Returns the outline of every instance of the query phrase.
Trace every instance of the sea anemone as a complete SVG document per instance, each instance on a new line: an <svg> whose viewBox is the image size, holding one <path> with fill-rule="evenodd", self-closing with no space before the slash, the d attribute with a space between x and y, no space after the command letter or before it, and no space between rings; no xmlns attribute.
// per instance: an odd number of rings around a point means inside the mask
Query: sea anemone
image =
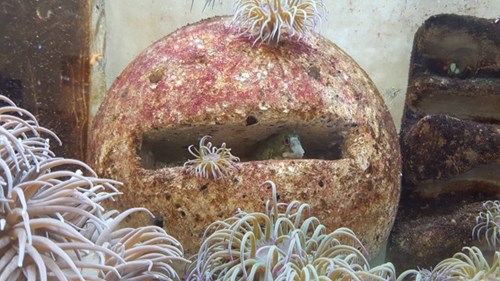
<svg viewBox="0 0 500 281"><path fill-rule="evenodd" d="M84 177L77 173L58 168L64 165L80 166L83 170L89 167L79 161L55 158L49 147L49 141L40 135L45 134L59 141L56 135L47 129L40 127L32 114L25 110L17 107L6 97L0 95L0 100L7 105L0 108L0 245L0 280L16 280L25 278L29 280L46 280L48 276L64 279L63 270L68 270L78 278L83 279L84 277L78 268L93 268L110 271L115 269L99 264L87 264L80 258L89 251L113 254L110 250L96 246L77 231L89 221L101 228L104 222L96 216L99 209L95 202L90 198L94 193L96 186L112 186L113 182L107 182L89 177Z"/></svg>
<svg viewBox="0 0 500 281"><path fill-rule="evenodd" d="M200 139L198 148L195 148L193 144L188 147L189 152L196 158L184 162L184 167L187 172L198 177L217 179L226 177L229 171L233 171L237 170L236 163L240 161L238 157L231 155L231 148L226 148L226 144L223 142L220 148L213 146L211 142L205 143L210 136L206 135Z"/></svg>
<svg viewBox="0 0 500 281"><path fill-rule="evenodd" d="M480 236L483 234L489 246L494 249L499 250L498 246L500 245L500 203L499 199L494 201L487 201L483 203L484 211L480 212L476 219L476 224L473 229L473 238L475 235L480 241Z"/></svg>
<svg viewBox="0 0 500 281"><path fill-rule="evenodd" d="M500 280L500 251L495 251L491 266L483 255L480 249L476 247L464 247L461 252L457 253L451 258L446 259L440 262L434 269L434 271L445 273L448 277L448 280Z"/></svg>
<svg viewBox="0 0 500 281"><path fill-rule="evenodd" d="M112 183L90 176L83 176L76 172L66 170L67 165L87 167L76 160L57 158L51 158L42 161L36 166L15 177L12 183L12 193L5 198L1 218L3 222L0 231L0 254L4 257L0 258L0 279L16 280L25 278L29 279L45 280L50 276L63 280L65 275L71 274L81 280L89 277L82 274L80 268L88 268L116 272L113 268L99 263L88 263L82 258L92 251L98 256L105 254L119 257L111 251L103 247L96 246L78 231L88 223L100 228L106 227L105 221L99 218L100 206L93 201L92 197L99 198L95 191L109 187L113 188Z"/></svg>
<svg viewBox="0 0 500 281"><path fill-rule="evenodd" d="M446 259L442 261L429 273L429 270L409 270L404 272L398 277L397 281L408 280L425 280L434 281L457 280L500 280L500 252L497 250L494 254L492 263L490 265L478 247L464 247L461 252L457 253L451 258Z"/></svg>
<svg viewBox="0 0 500 281"><path fill-rule="evenodd" d="M247 35L251 38L255 38L254 44L259 41L268 43L273 42L279 42L282 32L287 31L290 37L296 36L300 38L306 35L311 31L321 22L325 8L322 0L236 0L233 6L234 12L232 24L238 27L240 34Z"/></svg>
<svg viewBox="0 0 500 281"><path fill-rule="evenodd" d="M171 280L172 270L164 261L168 260L181 260L182 249L178 243L161 229L154 227L147 227L135 229L118 229L117 224L135 208L120 214L113 219L114 212L105 212L100 202L119 194L115 186L121 183L111 180L98 178L94 171L86 164L77 160L58 158L50 151L49 141L40 135L47 135L58 141L57 136L49 130L39 126L34 116L27 111L17 107L6 97L0 95L0 100L7 105L0 108L0 280L87 280L102 276L104 280L121 280L125 278L150 279Z"/></svg>
<svg viewBox="0 0 500 281"><path fill-rule="evenodd" d="M365 257L359 249L364 249L363 245L353 232L346 228L340 228L328 234L325 227L317 218L308 215L310 209L309 205L293 201L289 204L277 203L276 185L270 181L265 183L271 186L273 203L266 202L266 213L247 213L243 211L239 211L231 218L211 224L207 229L199 252L194 262L188 270L188 280L343 280L386 280L395 276L394 267L389 263L371 269Z"/></svg>
<svg viewBox="0 0 500 281"><path fill-rule="evenodd" d="M98 245L108 248L117 255L112 256L104 255L105 265L115 268L118 273L110 272L100 272L100 277L108 281L129 279L152 280L180 280L178 273L171 267L172 262L177 261L181 263L189 262L183 258L183 251L182 246L176 239L169 235L160 227L151 225L137 228L118 228L119 224L128 216L132 213L140 211L144 211L152 215L147 209L141 208L133 208L121 213L115 210L107 212L104 216L107 222L107 227L104 229L93 228L86 232L88 238Z"/></svg>

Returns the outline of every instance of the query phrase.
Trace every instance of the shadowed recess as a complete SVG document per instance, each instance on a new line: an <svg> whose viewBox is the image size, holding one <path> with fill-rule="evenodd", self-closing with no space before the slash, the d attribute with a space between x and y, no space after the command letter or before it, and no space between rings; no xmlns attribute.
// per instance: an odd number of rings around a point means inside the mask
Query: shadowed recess
<svg viewBox="0 0 500 281"><path fill-rule="evenodd" d="M453 96L449 93L443 92L435 92L433 95L423 96L416 104L418 111L424 114L436 115L443 114L459 118L478 122L496 124L500 124L500 95L484 95L479 97L474 95L468 96Z"/></svg>
<svg viewBox="0 0 500 281"><path fill-rule="evenodd" d="M427 198L437 197L442 194L461 191L463 192L472 190L476 192L480 191L486 194L500 196L500 177L499 173L500 169L500 163L491 163L493 164L482 165L474 168L453 178L442 180L429 180L421 183L420 195Z"/></svg>
<svg viewBox="0 0 500 281"><path fill-rule="evenodd" d="M183 127L153 130L143 133L142 142L138 153L141 159L141 166L146 169L159 169L165 167L182 166L184 162L194 157L188 153L189 144L197 147L201 136L210 135L209 141L216 147L220 147L224 141L232 153L243 161L251 161L255 159L255 150L264 141L273 135L285 132L299 135L302 146L305 151L303 159L313 159L336 160L343 158L342 154L345 138L351 126L345 126L331 123L327 126L321 125L297 124L290 121L283 121L270 124L257 123L250 126L240 125L213 125L190 127Z"/></svg>
<svg viewBox="0 0 500 281"><path fill-rule="evenodd" d="M415 65L414 73L430 71L431 74L441 76L465 79L478 78L500 78L500 52L497 47L500 38L494 29L489 30L485 30L483 23L461 17L451 16L443 16L441 19L447 21L436 26L428 24L427 28L420 32L421 36L416 38L416 45L420 50L415 60L418 64Z"/></svg>

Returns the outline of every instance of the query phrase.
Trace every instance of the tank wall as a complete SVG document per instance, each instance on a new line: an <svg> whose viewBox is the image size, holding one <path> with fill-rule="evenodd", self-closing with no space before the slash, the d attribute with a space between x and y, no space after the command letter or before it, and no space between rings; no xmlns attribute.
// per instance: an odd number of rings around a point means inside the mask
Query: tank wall
<svg viewBox="0 0 500 281"><path fill-rule="evenodd" d="M399 128L407 84L408 68L414 34L419 26L430 16L441 13L452 13L490 18L499 17L500 0L390 0L384 1L362 0L341 1L337 0L324 0L329 12L319 31L324 36L336 43L354 58L368 73L379 89L389 107L397 127ZM203 10L205 0L195 0L191 10L191 0L150 0L146 1L126 0L109 0L105 2L106 20L106 38L104 55L105 87L109 88L115 79L129 62L151 43L185 25L215 15L231 14L231 1L216 0L213 8L209 7ZM99 91L96 95L104 95L103 91Z"/></svg>

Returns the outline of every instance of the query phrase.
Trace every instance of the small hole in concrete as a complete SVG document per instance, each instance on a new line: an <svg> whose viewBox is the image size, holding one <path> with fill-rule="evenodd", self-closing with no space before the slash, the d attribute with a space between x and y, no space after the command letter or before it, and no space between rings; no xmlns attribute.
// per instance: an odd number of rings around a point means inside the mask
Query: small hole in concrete
<svg viewBox="0 0 500 281"><path fill-rule="evenodd" d="M249 126L253 125L258 123L258 120L253 116L251 115L247 117L246 120L246 125Z"/></svg>
<svg viewBox="0 0 500 281"><path fill-rule="evenodd" d="M308 193L303 192L302 194L301 192L301 197L303 201L308 201L309 197L307 194Z"/></svg>
<svg viewBox="0 0 500 281"><path fill-rule="evenodd" d="M162 216L155 215L155 218L153 220L153 224L159 227L163 228L164 224L164 221Z"/></svg>
<svg viewBox="0 0 500 281"><path fill-rule="evenodd" d="M194 216L194 220L197 222L201 222L202 219L200 215L199 214L195 214Z"/></svg>
<svg viewBox="0 0 500 281"><path fill-rule="evenodd" d="M208 184L203 184L205 185L200 186L200 191L203 191L207 189L208 188Z"/></svg>
<svg viewBox="0 0 500 281"><path fill-rule="evenodd" d="M323 180L319 180L318 183L319 187L324 187L324 183Z"/></svg>
<svg viewBox="0 0 500 281"><path fill-rule="evenodd" d="M128 93L128 88L123 90L120 92L120 97L122 98L126 98L128 96L129 92Z"/></svg>
<svg viewBox="0 0 500 281"><path fill-rule="evenodd" d="M316 80L318 80L320 77L320 69L316 66L310 66L308 69L308 75Z"/></svg>
<svg viewBox="0 0 500 281"><path fill-rule="evenodd" d="M168 202L171 198L171 194L167 192L164 193L164 197Z"/></svg>
<svg viewBox="0 0 500 281"><path fill-rule="evenodd" d="M162 68L154 70L153 71L149 73L148 78L149 82L154 84L158 83L163 77L164 73L164 69Z"/></svg>
<svg viewBox="0 0 500 281"><path fill-rule="evenodd" d="M179 213L182 218L186 217L186 214L183 210L179 210Z"/></svg>

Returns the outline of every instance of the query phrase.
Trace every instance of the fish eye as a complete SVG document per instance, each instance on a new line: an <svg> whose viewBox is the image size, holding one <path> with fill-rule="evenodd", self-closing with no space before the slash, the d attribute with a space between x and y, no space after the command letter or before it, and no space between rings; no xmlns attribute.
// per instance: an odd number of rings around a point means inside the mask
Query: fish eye
<svg viewBox="0 0 500 281"><path fill-rule="evenodd" d="M288 146L290 144L290 140L288 136L285 136L284 140L284 144Z"/></svg>

